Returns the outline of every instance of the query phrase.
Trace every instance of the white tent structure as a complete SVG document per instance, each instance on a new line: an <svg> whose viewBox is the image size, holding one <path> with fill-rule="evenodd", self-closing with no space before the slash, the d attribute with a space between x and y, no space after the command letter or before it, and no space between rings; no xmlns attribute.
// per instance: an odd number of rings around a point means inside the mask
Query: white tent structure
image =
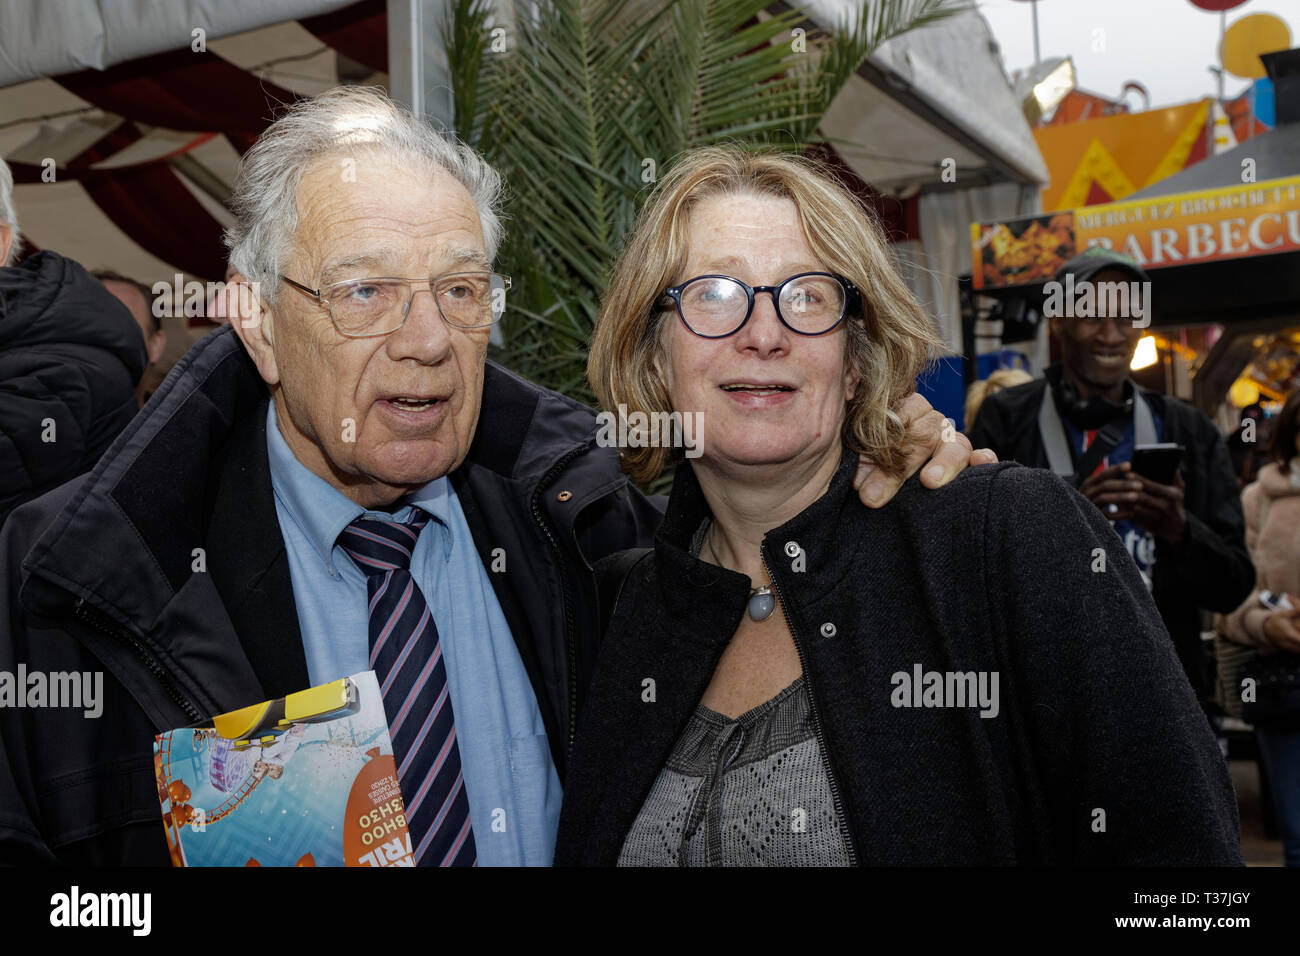
<svg viewBox="0 0 1300 956"><path fill-rule="evenodd" d="M872 55L829 110L822 127L844 160L867 184L903 198L919 195L919 240L895 245L913 289L932 312L950 349L962 351L957 276L970 271L969 224L992 213L1026 215L1040 211L1039 194L1049 173L1003 67L998 47L984 18L975 10L892 40ZM814 0L807 5L824 26L839 23L857 4L856 0Z"/></svg>
<svg viewBox="0 0 1300 956"><path fill-rule="evenodd" d="M347 7L351 0L115 0L61 0L57 3L13 2L0 5L0 89L35 78L91 69L103 70L126 61L191 46L198 38L194 31L199 30L206 42Z"/></svg>
<svg viewBox="0 0 1300 956"><path fill-rule="evenodd" d="M165 161L197 205L207 231L230 222L225 207L239 152L229 135L133 122L133 142L87 164L86 153L122 126L124 118L73 93L63 75L80 70L123 69L147 57L204 47L208 54L256 78L267 94L259 105L269 115L279 92L308 96L342 82L373 82L396 87L394 95L408 102L426 95L425 114L439 118L439 63L430 46L445 0L75 0L43 4L33 1L0 4L0 155L29 169L63 166L81 156L84 175L81 181L20 179L14 194L23 231L36 246L56 249L92 267L110 268L149 283L207 277L137 243L88 195L86 182L98 171ZM973 11L890 42L875 53L852 79L827 116L822 129L847 167L874 189L911 207L920 234L894 246L917 293L928 303L949 346L959 352L961 338L956 276L969 270L968 223L1032 213L1048 173L1009 84L987 23ZM388 70L362 69L300 23L303 18L342 13L362 7L387 16ZM809 0L804 7L819 26L832 30L861 0ZM172 359L202 330L185 330L183 319L172 319L169 327Z"/></svg>

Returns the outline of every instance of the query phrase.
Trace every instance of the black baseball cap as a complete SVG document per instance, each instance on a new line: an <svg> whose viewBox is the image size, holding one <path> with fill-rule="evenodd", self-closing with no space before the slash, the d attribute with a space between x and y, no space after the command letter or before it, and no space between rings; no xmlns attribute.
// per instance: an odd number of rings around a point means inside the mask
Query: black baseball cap
<svg viewBox="0 0 1300 956"><path fill-rule="evenodd" d="M1093 246L1078 254L1061 266L1054 279L1061 282L1067 274L1072 274L1076 283L1087 280L1104 269L1116 269L1131 275L1135 280L1143 282L1149 281L1149 276L1132 257L1101 246Z"/></svg>

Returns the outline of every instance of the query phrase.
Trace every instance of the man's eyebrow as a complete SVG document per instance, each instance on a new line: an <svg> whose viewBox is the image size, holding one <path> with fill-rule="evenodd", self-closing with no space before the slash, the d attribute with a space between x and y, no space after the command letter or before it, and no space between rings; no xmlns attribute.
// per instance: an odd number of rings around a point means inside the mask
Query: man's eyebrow
<svg viewBox="0 0 1300 956"><path fill-rule="evenodd" d="M479 266L486 270L491 264L484 251L468 248L454 248L446 251L446 257L460 264L470 264Z"/></svg>
<svg viewBox="0 0 1300 956"><path fill-rule="evenodd" d="M372 253L350 256L334 261L321 272L322 285L337 280L388 274L396 257L391 250L381 249ZM453 247L439 250L439 258L459 266L469 265L486 270L492 265L483 250L467 247Z"/></svg>
<svg viewBox="0 0 1300 956"><path fill-rule="evenodd" d="M357 271L362 269L369 270L371 274L388 260L388 253L381 252L376 255L365 255L351 256L334 262L324 269L321 274L323 284L328 284L333 278L355 278Z"/></svg>

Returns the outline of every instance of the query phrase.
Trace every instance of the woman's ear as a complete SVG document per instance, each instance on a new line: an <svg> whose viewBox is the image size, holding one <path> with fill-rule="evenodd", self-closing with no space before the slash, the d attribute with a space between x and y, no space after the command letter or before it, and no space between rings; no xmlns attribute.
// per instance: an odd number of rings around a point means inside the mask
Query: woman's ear
<svg viewBox="0 0 1300 956"><path fill-rule="evenodd" d="M670 396L674 385L670 357L669 337L672 331L672 326L667 322L660 320L659 328L655 335L651 355L657 377L662 386L665 397ZM664 407L671 408L671 402Z"/></svg>
<svg viewBox="0 0 1300 956"><path fill-rule="evenodd" d="M845 349L844 390L846 403L850 401L855 397L857 389L862 380L852 353L852 336L845 334Z"/></svg>
<svg viewBox="0 0 1300 956"><path fill-rule="evenodd" d="M237 271L225 285L221 295L224 314L230 317L232 327L257 367L264 381L271 387L279 383L279 376L274 347L273 315L263 302L259 283L252 282Z"/></svg>

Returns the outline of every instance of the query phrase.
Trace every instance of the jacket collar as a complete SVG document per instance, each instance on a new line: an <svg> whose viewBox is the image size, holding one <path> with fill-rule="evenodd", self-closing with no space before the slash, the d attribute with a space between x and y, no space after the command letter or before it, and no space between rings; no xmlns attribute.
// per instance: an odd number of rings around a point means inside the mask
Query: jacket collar
<svg viewBox="0 0 1300 956"><path fill-rule="evenodd" d="M484 375L483 399L474 439L462 466L471 465L486 468L504 477L525 480L542 478L566 452L590 444L596 432L595 414L583 405L558 393L540 387L493 362L487 362Z"/></svg>
<svg viewBox="0 0 1300 956"><path fill-rule="evenodd" d="M219 459L208 531L208 568L244 652L263 689L260 699L278 698L309 686L310 680L303 647L286 552L275 509L268 454L267 417L268 395L255 407L247 427L235 431Z"/></svg>
<svg viewBox="0 0 1300 956"><path fill-rule="evenodd" d="M486 480L506 483L520 502L528 502L544 513L565 539L571 538L576 519L591 502L626 488L630 482L617 466L613 451L596 447L596 417L592 410L572 399L536 385L490 361L485 371L482 405L474 439L462 465L451 476L454 489L463 497L468 483ZM544 492L558 487L559 495ZM577 555L585 563L585 555Z"/></svg>
<svg viewBox="0 0 1300 956"><path fill-rule="evenodd" d="M301 689L309 683L288 568L271 492L265 433L267 389L231 328L223 328L202 339L181 360L141 414L129 424L25 557L21 601L30 611L63 618L80 599L116 623L165 667L174 683L199 713L216 713ZM160 726L176 726L175 713L153 683L132 677L140 662L110 646L106 660Z"/></svg>
<svg viewBox="0 0 1300 956"><path fill-rule="evenodd" d="M1284 467L1273 460L1261 467L1257 476L1257 482L1261 492L1271 498L1287 497L1300 495L1300 455L1290 459Z"/></svg>
<svg viewBox="0 0 1300 956"><path fill-rule="evenodd" d="M214 505L236 492L223 485L222 478L243 486L245 508L255 507L264 514L270 503L263 423L259 470L246 457L230 475L212 467L234 436L243 430L240 446L248 455L256 455L254 437L269 394L233 331L227 327L208 335L186 353L145 408L117 438L76 493L28 553L22 565L29 575L23 601L34 610L72 595L93 604L124 625L145 631L206 556L194 553L205 541ZM248 544L260 551L279 535L252 534ZM56 585L64 595L41 586L42 582Z"/></svg>
<svg viewBox="0 0 1300 956"><path fill-rule="evenodd" d="M852 566L859 549L865 547L874 513L861 504L852 483L858 461L857 454L846 448L826 492L801 513L765 534L762 547L765 564L781 594L798 594L802 600L817 600L835 587ZM656 552L662 576L662 600L672 613L684 620L699 619L701 589L716 588L729 608L736 601L741 611L751 586L748 577L697 559L691 552L692 539L704 520L713 516L690 463L685 461L677 470L665 520L656 539Z"/></svg>

